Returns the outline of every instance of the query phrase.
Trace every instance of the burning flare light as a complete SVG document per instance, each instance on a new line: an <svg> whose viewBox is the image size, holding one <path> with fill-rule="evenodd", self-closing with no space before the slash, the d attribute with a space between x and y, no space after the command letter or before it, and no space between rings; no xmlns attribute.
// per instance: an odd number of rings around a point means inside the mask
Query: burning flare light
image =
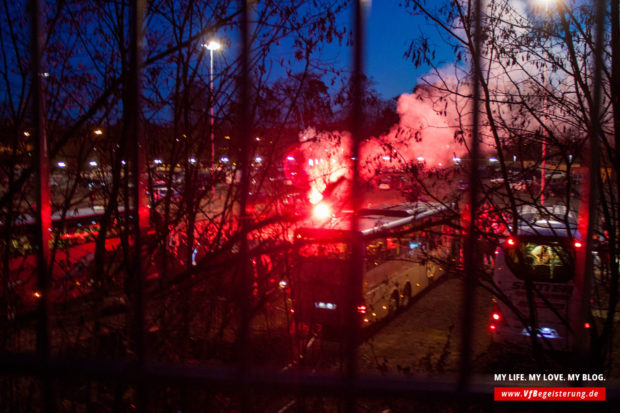
<svg viewBox="0 0 620 413"><path fill-rule="evenodd" d="M314 218L320 220L325 220L332 216L332 212L330 206L325 203L321 202L314 206L312 213Z"/></svg>

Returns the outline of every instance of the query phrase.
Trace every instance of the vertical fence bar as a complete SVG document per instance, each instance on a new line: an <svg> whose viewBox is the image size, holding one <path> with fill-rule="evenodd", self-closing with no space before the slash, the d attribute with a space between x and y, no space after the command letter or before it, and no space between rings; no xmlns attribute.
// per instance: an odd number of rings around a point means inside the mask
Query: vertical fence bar
<svg viewBox="0 0 620 413"><path fill-rule="evenodd" d="M603 48L606 0L597 0L595 5L596 9L595 25L595 40L592 107L590 107L589 150L585 152L587 166L588 184L581 192L578 227L580 232L584 237L584 247L577 252L574 285L574 293L577 298L571 307L571 329L575 334L575 349L584 356L587 352L588 342L584 325L589 315L589 303L590 291L593 275L593 241L594 229L598 224L599 210L598 206L601 174L599 140L602 135L600 116L600 109L602 89Z"/></svg>
<svg viewBox="0 0 620 413"><path fill-rule="evenodd" d="M37 308L38 316L37 338L36 342L37 352L45 368L41 380L42 389L41 393L44 411L55 412L55 399L48 367L51 353L51 336L49 316L50 310L50 250L49 246L51 230L51 210L49 180L49 163L45 115L45 93L42 81L44 70L42 70L43 34L43 25L41 13L42 6L40 0L30 0L31 22L31 38L32 80L33 100L32 105L34 125L34 143L35 155L33 159L35 163L36 197L36 236L38 277L37 278L37 293L40 294Z"/></svg>
<svg viewBox="0 0 620 413"><path fill-rule="evenodd" d="M360 341L361 326L356 307L362 302L362 282L364 257L364 248L363 241L359 232L359 218L358 214L361 204L361 195L362 191L359 174L359 151L361 136L361 125L363 117L362 96L364 92L362 83L363 71L363 51L364 31L361 0L354 0L353 5L353 20L354 24L353 35L353 69L351 81L352 102L350 118L350 126L352 141L351 155L353 159L353 177L351 197L351 204L353 212L351 223L352 245L352 253L350 259L350 270L348 284L348 291L346 317L347 326L345 380L347 388L346 399L346 411L350 412L355 411L355 403L354 384L357 374L357 346Z"/></svg>
<svg viewBox="0 0 620 413"><path fill-rule="evenodd" d="M249 60L250 46L249 41L248 0L240 0L241 14L241 25L240 29L241 41L240 59L241 67L240 83L239 88L240 92L239 135L241 147L241 151L239 160L242 170L240 187L239 214L241 234L240 245L240 290L238 296L241 307L241 328L238 345L239 372L242 391L240 395L242 411L252 411L248 400L249 394L243 383L248 374L249 362L249 339L250 310L252 282L250 274L250 263L248 237L250 218L247 211L247 202L250 178L250 158L251 120L249 107L250 93L250 75Z"/></svg>
<svg viewBox="0 0 620 413"><path fill-rule="evenodd" d="M145 156L146 149L141 118L142 113L141 106L141 72L143 64L144 16L146 9L145 0L133 0L130 4L130 59L128 83L123 86L128 89L128 97L127 102L130 106L127 110L131 143L132 159L132 166L131 175L134 182L133 200L133 236L134 240L133 251L133 274L128 275L133 277L134 296L133 311L133 329L136 361L139 372L137 385L137 408L143 412L147 411L147 399L143 372L145 363L146 354L144 332L145 304L144 291L145 259L143 252L144 237L147 231L149 213L145 191L147 178Z"/></svg>
<svg viewBox="0 0 620 413"><path fill-rule="evenodd" d="M476 214L478 208L479 152L479 110L480 94L481 58L481 0L474 0L473 5L474 9L472 15L474 30L474 44L470 46L472 61L471 73L472 81L472 111L471 164L469 180L469 208L468 225L464 250L465 286L463 300L460 366L458 384L459 391L467 392L469 383L469 375L471 368L471 357L473 316L474 298L476 282L477 251L475 249L477 243Z"/></svg>

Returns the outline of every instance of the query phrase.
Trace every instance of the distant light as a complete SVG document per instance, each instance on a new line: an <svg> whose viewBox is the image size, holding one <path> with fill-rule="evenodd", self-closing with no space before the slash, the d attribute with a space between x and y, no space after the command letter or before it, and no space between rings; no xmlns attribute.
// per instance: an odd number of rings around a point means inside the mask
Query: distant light
<svg viewBox="0 0 620 413"><path fill-rule="evenodd" d="M189 158L189 162L192 164L195 164L197 162L195 158L194 157L190 157L192 158Z"/></svg>
<svg viewBox="0 0 620 413"><path fill-rule="evenodd" d="M573 155L571 154L569 154L569 162L572 162L573 158Z"/></svg>
<svg viewBox="0 0 620 413"><path fill-rule="evenodd" d="M584 245L581 242L576 240L574 243L574 247L576 248L580 248Z"/></svg>
<svg viewBox="0 0 620 413"><path fill-rule="evenodd" d="M315 308L333 310L335 310L337 307L335 303L325 302L315 302L314 304Z"/></svg>
<svg viewBox="0 0 620 413"><path fill-rule="evenodd" d="M257 142L261 141L261 138L260 137L256 137L256 141L259 141Z"/></svg>
<svg viewBox="0 0 620 413"><path fill-rule="evenodd" d="M41 293L37 291L36 291L33 293L34 297L39 298L41 297Z"/></svg>
<svg viewBox="0 0 620 413"><path fill-rule="evenodd" d="M255 162L260 163L263 161L262 157L258 156L256 157L255 158Z"/></svg>
<svg viewBox="0 0 620 413"><path fill-rule="evenodd" d="M515 239L511 237L507 239L507 244L510 246L515 246L516 244L516 243Z"/></svg>
<svg viewBox="0 0 620 413"><path fill-rule="evenodd" d="M224 163L228 163L230 161L228 157L221 157L220 160L220 162Z"/></svg>
<svg viewBox="0 0 620 413"><path fill-rule="evenodd" d="M489 326L490 330L496 330L496 326L493 324L492 324Z"/></svg>
<svg viewBox="0 0 620 413"><path fill-rule="evenodd" d="M283 280L279 282L279 286L281 289L285 289L288 285L286 281L284 280Z"/></svg>
<svg viewBox="0 0 620 413"><path fill-rule="evenodd" d="M513 162L516 162L517 157L515 156L517 155L513 155Z"/></svg>
<svg viewBox="0 0 620 413"><path fill-rule="evenodd" d="M330 207L326 203L320 202L313 208L313 217L319 220L323 220L328 219L331 215L332 212Z"/></svg>
<svg viewBox="0 0 620 413"><path fill-rule="evenodd" d="M231 139L230 136L225 136L224 139L226 140L230 140Z"/></svg>
<svg viewBox="0 0 620 413"><path fill-rule="evenodd" d="M103 133L101 129L97 129L92 132L97 135L102 135Z"/></svg>
<svg viewBox="0 0 620 413"><path fill-rule="evenodd" d="M453 157L452 159L455 163L459 163L461 162L461 158L459 157Z"/></svg>
<svg viewBox="0 0 620 413"><path fill-rule="evenodd" d="M29 137L30 135L31 134L27 131L25 131L23 132L24 136Z"/></svg>
<svg viewBox="0 0 620 413"><path fill-rule="evenodd" d="M155 159L154 158L153 163L158 165L161 164L162 164L162 160L160 159Z"/></svg>
<svg viewBox="0 0 620 413"><path fill-rule="evenodd" d="M92 167L96 167L98 165L96 161L92 160L94 161L90 161L89 164Z"/></svg>
<svg viewBox="0 0 620 413"><path fill-rule="evenodd" d="M439 161L438 166L442 166L442 163L440 162Z"/></svg>
<svg viewBox="0 0 620 413"><path fill-rule="evenodd" d="M125 160L121 160L121 164L124 165L126 165L126 161Z"/></svg>
<svg viewBox="0 0 620 413"><path fill-rule="evenodd" d="M66 166L66 163L62 161L60 161L57 163L58 167L63 168L67 167Z"/></svg>
<svg viewBox="0 0 620 413"><path fill-rule="evenodd" d="M314 163L313 159L308 159L308 162L309 166L313 166L314 164Z"/></svg>
<svg viewBox="0 0 620 413"><path fill-rule="evenodd" d="M588 329L591 328L591 324L589 322L585 322L587 323L584 323L584 328Z"/></svg>
<svg viewBox="0 0 620 413"><path fill-rule="evenodd" d="M215 40L211 40L207 43L202 45L205 47L209 50L218 50L222 48L222 44Z"/></svg>
<svg viewBox="0 0 620 413"><path fill-rule="evenodd" d="M501 316L498 312L492 314L492 318L497 321L499 321L501 317Z"/></svg>
<svg viewBox="0 0 620 413"><path fill-rule="evenodd" d="M497 163L498 161L498 159L493 157L491 157L490 159L489 157L489 162L493 163Z"/></svg>
<svg viewBox="0 0 620 413"><path fill-rule="evenodd" d="M389 156L383 156L382 159L386 161L390 161L391 159L391 157Z"/></svg>
<svg viewBox="0 0 620 413"><path fill-rule="evenodd" d="M289 161L295 161L295 158L292 156L288 156L285 158Z"/></svg>
<svg viewBox="0 0 620 413"><path fill-rule="evenodd" d="M412 249L414 249L418 247L419 245L419 243L415 242L410 242L409 244L409 248Z"/></svg>
<svg viewBox="0 0 620 413"><path fill-rule="evenodd" d="M426 159L425 158L421 156L419 157L417 157L417 161L422 162Z"/></svg>

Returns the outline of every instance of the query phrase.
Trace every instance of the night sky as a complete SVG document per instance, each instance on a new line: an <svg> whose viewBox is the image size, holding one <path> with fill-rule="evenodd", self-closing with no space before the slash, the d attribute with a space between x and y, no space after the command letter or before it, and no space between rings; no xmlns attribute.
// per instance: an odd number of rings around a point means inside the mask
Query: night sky
<svg viewBox="0 0 620 413"><path fill-rule="evenodd" d="M411 91L416 84L419 77L430 71L428 67L415 68L412 62L404 56L409 46L410 41L418 35L420 30L425 30L427 34L435 31L419 16L412 16L402 7L398 6L399 0L376 0L372 2L367 23L366 73L375 81L375 87L384 99L389 99Z"/></svg>
<svg viewBox="0 0 620 413"><path fill-rule="evenodd" d="M420 16L413 16L403 7L399 5L400 0L375 0L367 2L371 6L367 9L365 55L364 69L367 75L374 81L373 86L384 99L398 98L401 94L411 92L418 82L419 78L429 72L430 68L425 66L416 68L410 60L403 55L409 47L410 42L422 33L433 41L441 44L441 40L437 34L437 29L433 27ZM352 48L335 42L324 46L320 54L321 58L346 71L351 68ZM291 53L291 44L285 40L273 49L274 56L285 56ZM348 28L352 27L352 12L350 8L338 16L338 24ZM439 49L436 64L441 66L451 62L450 54ZM279 68L274 66L272 74L274 78L284 75L284 68ZM323 78L329 84L330 76Z"/></svg>

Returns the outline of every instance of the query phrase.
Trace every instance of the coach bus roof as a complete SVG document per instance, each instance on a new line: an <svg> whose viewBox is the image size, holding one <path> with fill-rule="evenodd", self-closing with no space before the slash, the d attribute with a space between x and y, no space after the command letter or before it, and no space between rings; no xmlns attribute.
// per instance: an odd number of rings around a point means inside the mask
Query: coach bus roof
<svg viewBox="0 0 620 413"><path fill-rule="evenodd" d="M576 226L570 226L567 228L566 224L563 222L552 220L538 220L534 222L520 225L517 232L518 235L531 235L551 237L568 237L581 238L579 237Z"/></svg>
<svg viewBox="0 0 620 413"><path fill-rule="evenodd" d="M449 211L445 205L439 203L423 202L416 202L394 205L384 206L380 206L370 209L361 209L359 213L359 232L364 238L388 230L405 226L409 224L421 223L425 219ZM297 238L326 239L341 239L351 235L350 229L352 214L348 213L341 217L335 218L319 226L307 226L299 228L296 232Z"/></svg>
<svg viewBox="0 0 620 413"><path fill-rule="evenodd" d="M65 218L70 219L83 218L93 216L99 216L103 215L104 210L103 206L96 206L93 208L87 207L67 210ZM14 225L31 225L35 224L35 218L30 215L19 215L15 220ZM57 211L52 213L51 219L54 222L60 221L62 217L61 211ZM124 208L119 206L119 212L123 212Z"/></svg>
<svg viewBox="0 0 620 413"><path fill-rule="evenodd" d="M547 206L542 211L534 206L524 206L519 211L520 218L517 230L517 234L526 235L565 237L575 237L579 238L577 230L577 214L570 210L567 212L566 206L563 205ZM566 223L564 220L566 216Z"/></svg>

